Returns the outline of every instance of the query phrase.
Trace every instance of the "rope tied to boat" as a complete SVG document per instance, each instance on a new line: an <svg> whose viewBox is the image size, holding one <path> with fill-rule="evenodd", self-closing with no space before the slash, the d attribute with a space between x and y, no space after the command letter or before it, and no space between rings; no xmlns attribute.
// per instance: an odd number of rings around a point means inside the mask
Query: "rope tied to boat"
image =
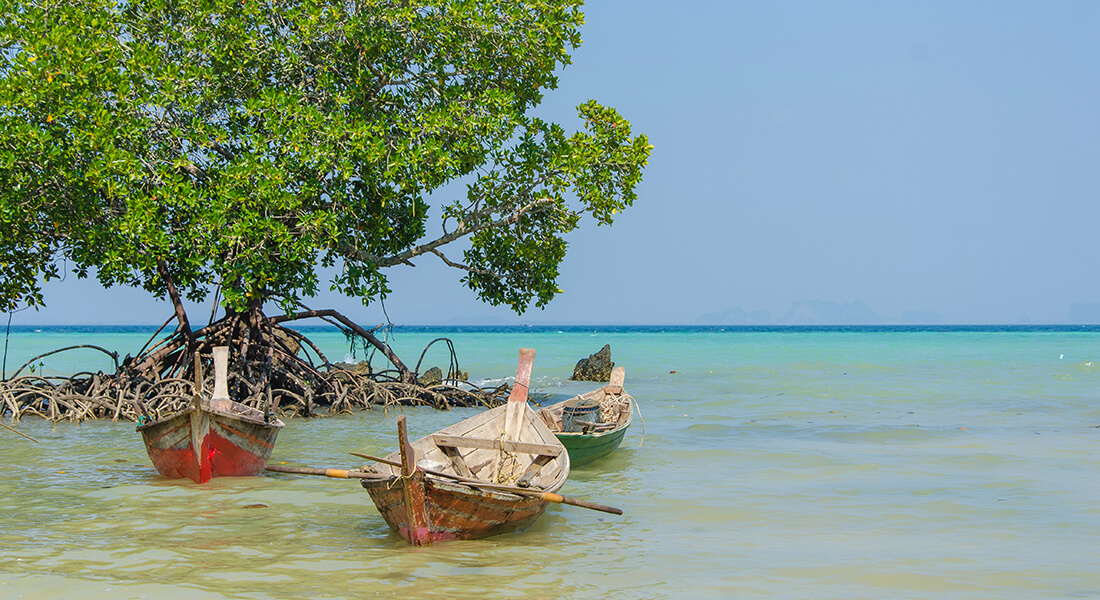
<svg viewBox="0 0 1100 600"><path fill-rule="evenodd" d="M508 485L512 484L519 477L520 466L518 456L514 453L505 450L503 442L506 440L506 431L502 430L499 436L500 443L500 458L496 472L493 475L493 479L498 483Z"/></svg>
<svg viewBox="0 0 1100 600"><path fill-rule="evenodd" d="M387 490L392 490L395 485L411 478L413 474L406 475L402 474L397 474L394 478L390 479L387 484Z"/></svg>
<svg viewBox="0 0 1100 600"><path fill-rule="evenodd" d="M608 394L600 401L600 420L604 423L617 423L623 413L630 409L633 399L628 393L624 392L616 395Z"/></svg>

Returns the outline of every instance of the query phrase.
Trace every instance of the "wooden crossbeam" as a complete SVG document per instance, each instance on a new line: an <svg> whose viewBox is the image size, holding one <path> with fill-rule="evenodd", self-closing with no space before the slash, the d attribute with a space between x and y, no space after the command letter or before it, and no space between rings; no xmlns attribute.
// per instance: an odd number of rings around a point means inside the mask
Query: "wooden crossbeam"
<svg viewBox="0 0 1100 600"><path fill-rule="evenodd" d="M436 434L431 436L433 443L440 447L455 447L459 448L466 447L489 449L502 449L507 452L544 455L555 457L560 455L562 448L550 445L513 441L502 441L498 439L474 438L470 437Z"/></svg>

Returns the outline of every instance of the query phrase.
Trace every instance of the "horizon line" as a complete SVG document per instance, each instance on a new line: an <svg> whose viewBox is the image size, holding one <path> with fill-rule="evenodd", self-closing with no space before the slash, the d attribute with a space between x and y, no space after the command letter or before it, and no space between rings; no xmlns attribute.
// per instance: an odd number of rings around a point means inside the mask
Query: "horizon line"
<svg viewBox="0 0 1100 600"><path fill-rule="evenodd" d="M690 323L631 323L617 322L527 323L421 323L389 324L393 327L433 327L437 328L454 327L512 327L523 328L546 327L677 327L700 328L748 328L821 327L1040 327L1049 326L1072 327L1100 326L1100 322L1080 322L1033 321L1012 323L998 322L944 323L904 323L894 322L872 323L852 323L830 322L808 323L770 323L712 324ZM164 324L128 323L51 323L47 324L10 324L10 328L91 327L126 327L159 328ZM336 327L332 325L302 323L306 325L321 327Z"/></svg>

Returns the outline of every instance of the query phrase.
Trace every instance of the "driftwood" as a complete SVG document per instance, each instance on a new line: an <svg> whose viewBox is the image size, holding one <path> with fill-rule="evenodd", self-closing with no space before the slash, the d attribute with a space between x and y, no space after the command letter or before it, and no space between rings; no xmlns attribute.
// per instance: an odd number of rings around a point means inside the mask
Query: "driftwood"
<svg viewBox="0 0 1100 600"><path fill-rule="evenodd" d="M412 405L448 409L453 406L490 408L506 401L510 388L506 385L484 389L460 379L452 345L450 378L434 385L420 385L417 377L382 340L334 310L310 311L269 318L256 311L229 315L195 332L185 322L171 335L155 343L151 338L136 357L126 356L119 365L116 354L94 346L114 358L118 367L115 373L79 373L69 377L21 375L22 369L11 378L0 382L0 414L15 422L30 414L52 421L98 419L141 421L161 419L186 407L195 393L194 364L195 351L209 361L212 346L228 345L234 348L230 366L229 393L242 404L283 417L331 415L379 406ZM322 318L370 344L387 359L394 368L363 374L334 364L302 333L283 327L282 323L308 318ZM57 352L90 346L72 346L34 357L26 365ZM199 372L211 374L204 387L211 390L213 369L200 367Z"/></svg>

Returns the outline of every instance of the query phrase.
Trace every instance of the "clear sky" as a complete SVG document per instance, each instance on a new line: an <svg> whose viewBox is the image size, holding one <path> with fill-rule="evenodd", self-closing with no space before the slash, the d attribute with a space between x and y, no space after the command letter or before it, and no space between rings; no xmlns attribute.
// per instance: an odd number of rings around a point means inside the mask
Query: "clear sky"
<svg viewBox="0 0 1100 600"><path fill-rule="evenodd" d="M885 321L915 310L945 323L1065 322L1072 303L1100 303L1100 218L1100 2L788 2L601 0L587 6L583 43L538 112L572 129L579 127L573 107L589 98L617 108L655 147L636 202L611 228L595 228L590 220L572 238L560 281L563 293L547 308L518 317L506 309L482 305L457 282L461 273L441 267L431 257L390 271L394 293L385 303L394 324L480 323L693 324L701 315L735 308L766 312L779 323L797 301L862 302ZM131 290L100 291L95 283L72 278L46 287L47 309L17 313L12 323L159 324L172 314L168 304ZM335 307L365 325L384 321L380 308L329 295L306 302L315 308ZM195 307L192 319L205 322L210 308Z"/></svg>

